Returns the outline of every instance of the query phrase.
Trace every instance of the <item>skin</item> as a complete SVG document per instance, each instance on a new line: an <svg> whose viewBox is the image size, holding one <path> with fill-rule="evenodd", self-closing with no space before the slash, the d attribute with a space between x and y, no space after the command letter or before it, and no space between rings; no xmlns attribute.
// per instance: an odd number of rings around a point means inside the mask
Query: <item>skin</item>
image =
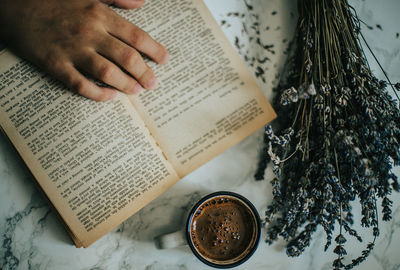
<svg viewBox="0 0 400 270"><path fill-rule="evenodd" d="M138 27L124 19L107 6L109 4L128 9L138 8L143 5L144 0L81 0L0 0L0 38L17 54L40 67L62 82L72 90L88 98L98 101L103 101L111 99L116 95L116 90L129 94L136 94L144 88L151 89L156 86L156 77L152 70L144 61L141 54L145 54L159 64L167 63L169 55L166 49ZM84 75L88 75L108 85L110 87L101 87L87 79Z"/></svg>

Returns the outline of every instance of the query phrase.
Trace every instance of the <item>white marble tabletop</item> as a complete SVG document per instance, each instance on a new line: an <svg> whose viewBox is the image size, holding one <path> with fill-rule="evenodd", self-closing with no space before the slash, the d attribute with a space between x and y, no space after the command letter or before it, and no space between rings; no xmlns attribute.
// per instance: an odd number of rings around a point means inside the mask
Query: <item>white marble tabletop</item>
<svg viewBox="0 0 400 270"><path fill-rule="evenodd" d="M0 269L7 270L15 269L50 270L76 269L107 270L121 269L156 270L212 269L199 261L187 247L164 250L157 249L153 241L154 236L176 230L182 227L187 211L202 196L215 191L227 190L236 192L248 197L255 205L262 216L271 198L271 193L269 181L271 174L267 172L265 181L256 182L253 177L257 165L258 155L262 142L262 129L186 177L160 197L88 248L82 249L75 248L62 227L35 186L32 177L4 135L0 134ZM393 81L400 81L400 51L399 22L400 0L353 0L352 3L363 20L375 29L371 30L363 27L364 35ZM268 75L266 83L258 78L258 83L269 99L275 72L281 68L284 58L282 53L287 40L291 37L296 21L296 0L253 0L267 30L264 34L263 39L274 43L275 55L270 54L271 61L268 65ZM331 248L327 253L323 252L325 236L323 231L318 230L315 234L311 245L302 256L295 258L287 257L281 241L270 246L261 241L254 255L244 264L236 269L283 269L331 269L333 257ZM381 234L373 252L366 262L360 265L357 269L386 270L400 270L400 194L393 194L393 219L389 222L380 222ZM233 44L234 37L241 35L241 21L226 14L244 9L242 0L205 0L218 22L227 21L222 27ZM372 68L377 76L383 79L383 74L367 53ZM362 247L351 243L350 256L357 257ZM400 177L400 170L396 167L395 172ZM249 71L254 72L254 68L249 65Z"/></svg>

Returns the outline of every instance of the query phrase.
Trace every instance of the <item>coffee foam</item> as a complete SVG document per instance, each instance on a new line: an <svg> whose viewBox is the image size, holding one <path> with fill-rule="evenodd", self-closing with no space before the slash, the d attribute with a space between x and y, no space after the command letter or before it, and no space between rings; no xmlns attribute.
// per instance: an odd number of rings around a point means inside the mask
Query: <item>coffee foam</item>
<svg viewBox="0 0 400 270"><path fill-rule="evenodd" d="M227 195L221 195L209 199L202 203L194 212L190 226L190 235L193 246L199 255L205 260L215 264L222 265L233 264L243 259L253 250L258 238L258 226L257 219L250 207L240 199Z"/></svg>

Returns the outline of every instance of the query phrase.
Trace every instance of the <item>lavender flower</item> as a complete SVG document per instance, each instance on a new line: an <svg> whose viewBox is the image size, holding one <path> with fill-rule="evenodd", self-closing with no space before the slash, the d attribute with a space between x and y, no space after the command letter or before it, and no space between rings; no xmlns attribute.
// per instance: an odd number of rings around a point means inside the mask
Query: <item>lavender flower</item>
<svg viewBox="0 0 400 270"><path fill-rule="evenodd" d="M278 115L276 128L267 127L265 134L264 160L272 161L273 170L277 177L271 181L273 200L266 211L267 233L267 242L272 243L280 237L287 241L287 255L292 256L299 256L309 245L317 228L322 227L326 234L325 251L334 243L333 251L337 256L332 265L333 269L350 269L358 265L367 258L374 246L375 240L379 235L379 220L387 221L391 219L391 208L393 203L388 197L393 190L400 191L400 186L397 178L392 171L392 165L400 165L400 113L398 104L386 90L387 85L399 90L400 84L380 81L372 74L360 45L359 34L359 20L348 4L346 0L331 1L327 0L299 0L299 18L296 40L288 61L288 69L277 90L275 105ZM352 227L355 222L359 223L372 233L373 241L367 244L359 257L346 264L346 243L349 238L354 238L362 243L361 235ZM361 220L354 220L350 203L356 199L361 207ZM263 167L257 171L258 180L263 177L264 162ZM335 227L339 227L339 233L335 235ZM346 25L339 29L333 25ZM381 209L377 208L381 201Z"/></svg>

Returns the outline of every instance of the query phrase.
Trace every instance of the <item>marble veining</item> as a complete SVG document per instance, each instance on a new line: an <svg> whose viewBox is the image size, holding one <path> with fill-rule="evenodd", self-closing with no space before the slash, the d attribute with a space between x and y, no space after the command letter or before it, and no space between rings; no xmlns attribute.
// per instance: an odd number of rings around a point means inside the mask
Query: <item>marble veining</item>
<svg viewBox="0 0 400 270"><path fill-rule="evenodd" d="M257 182L253 180L262 140L262 129L254 134L186 177L157 199L87 249L79 249L75 248L46 201L34 185L32 177L4 135L0 135L0 269L5 270L67 270L71 269L94 270L163 270L210 269L195 258L187 247L164 250L157 249L153 241L155 236L183 228L187 213L195 202L203 196L214 191L228 190L240 193L250 199L262 215L271 199L269 180ZM353 0L352 3L363 20L375 29L371 30L363 26L364 35L394 83L400 80L400 39L395 35L400 31L397 14L400 9L400 2L396 0L377 1L371 0ZM275 54L268 55L270 61L267 65L268 72L266 83L258 78L257 82L268 98L272 97L271 87L276 83L277 72L284 66L284 40L290 40L295 24L295 0L252 0L262 19L263 26L268 25L271 29L263 37L264 42L275 41ZM331 248L328 253L322 252L325 241L325 233L319 229L314 235L312 243L302 256L295 258L288 258L285 253L283 241L279 241L270 247L262 241L253 257L243 265L235 269L253 270L264 269L278 270L303 269L331 269L333 257ZM362 270L400 270L400 194L393 194L393 220L389 222L380 222L381 234L377 241L375 249L367 261L356 268ZM225 16L229 12L244 10L243 0L205 0L218 22L226 19L231 26L222 25L223 30L234 45L236 35L243 37L240 21ZM351 257L357 256L368 242L369 231L359 230L366 240L361 245L355 241L350 241L349 253ZM384 79L383 75L369 53L367 52L371 67L379 78ZM355 221L360 214L358 204L354 203ZM266 178L271 179L271 172L268 168ZM395 168L396 175L400 176L400 168ZM250 72L255 73L254 67L248 66ZM252 54L260 53L253 48ZM376 27L378 23L384 31ZM273 11L278 12L271 17Z"/></svg>

